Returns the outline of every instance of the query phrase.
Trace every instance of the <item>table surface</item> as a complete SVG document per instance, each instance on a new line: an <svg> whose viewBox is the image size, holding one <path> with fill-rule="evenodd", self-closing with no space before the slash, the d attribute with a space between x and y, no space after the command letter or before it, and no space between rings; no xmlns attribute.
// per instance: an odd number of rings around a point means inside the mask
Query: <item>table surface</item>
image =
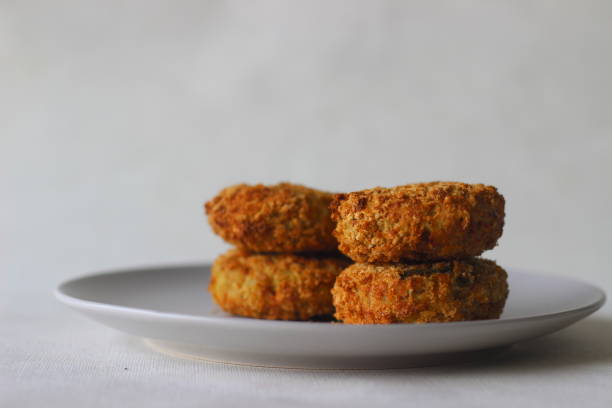
<svg viewBox="0 0 612 408"><path fill-rule="evenodd" d="M291 370L248 367L179 359L160 354L148 348L142 340L105 327L75 313L54 300L50 288L35 287L28 290L3 290L0 332L0 406L97 407L120 406L126 407L199 406L210 404L218 407L245 404L252 406L335 406L349 404L354 407L402 403L425 404L429 407L462 406L541 406L574 407L580 404L592 407L609 407L612 402L612 314L607 306L589 318L553 335L516 345L504 354L491 360L462 365L394 370L356 371Z"/></svg>

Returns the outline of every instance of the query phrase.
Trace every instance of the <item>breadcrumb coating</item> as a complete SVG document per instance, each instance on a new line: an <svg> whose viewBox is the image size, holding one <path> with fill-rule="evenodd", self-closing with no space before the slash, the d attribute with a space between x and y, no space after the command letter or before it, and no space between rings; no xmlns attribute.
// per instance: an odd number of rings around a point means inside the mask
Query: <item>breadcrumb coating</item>
<svg viewBox="0 0 612 408"><path fill-rule="evenodd" d="M502 313L508 293L507 273L493 261L477 258L465 260L412 265L404 264L354 264L343 271L337 279L332 292L337 319L350 324L376 324L444 322L498 318Z"/></svg>
<svg viewBox="0 0 612 408"><path fill-rule="evenodd" d="M330 215L329 206L334 195L324 192L298 185L286 183L281 183L273 186L240 184L223 189L218 195L205 204L205 211L213 231L228 242L240 248L255 252L279 252L290 253L313 252L337 252L338 243L332 233L334 226Z"/></svg>
<svg viewBox="0 0 612 408"><path fill-rule="evenodd" d="M343 269L350 265L350 260L341 256L334 257L308 256L289 254L254 254L241 250L233 249L217 258L213 264L211 281L208 288L215 302L226 312L247 317L275 320L307 320L324 315L333 315L331 290L337 277Z"/></svg>
<svg viewBox="0 0 612 408"><path fill-rule="evenodd" d="M339 250L357 262L371 262L432 261L466 258L480 255L483 251L495 247L503 231L505 200L495 187L478 184L468 184L457 182L430 182L387 188L380 187L352 193L336 195L331 205L332 218L337 224L333 233L339 242Z"/></svg>

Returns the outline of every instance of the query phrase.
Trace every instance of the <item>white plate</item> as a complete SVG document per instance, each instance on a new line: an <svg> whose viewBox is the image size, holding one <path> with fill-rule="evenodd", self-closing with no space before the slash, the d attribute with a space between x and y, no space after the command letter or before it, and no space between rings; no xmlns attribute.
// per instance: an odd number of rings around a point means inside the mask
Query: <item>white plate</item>
<svg viewBox="0 0 612 408"><path fill-rule="evenodd" d="M559 277L538 275L509 269L510 295L502 318L494 320L448 323L378 325L348 325L312 322L267 321L230 316L215 306L206 290L210 272L210 265L200 265L131 270L93 275L65 282L55 291L58 299L69 306L106 325L130 334L147 338L147 342L156 349L178 356L249 365L303 368L388 368L432 365L463 361L495 352L514 343L551 333L582 319L602 306L605 300L603 291L591 285Z"/></svg>

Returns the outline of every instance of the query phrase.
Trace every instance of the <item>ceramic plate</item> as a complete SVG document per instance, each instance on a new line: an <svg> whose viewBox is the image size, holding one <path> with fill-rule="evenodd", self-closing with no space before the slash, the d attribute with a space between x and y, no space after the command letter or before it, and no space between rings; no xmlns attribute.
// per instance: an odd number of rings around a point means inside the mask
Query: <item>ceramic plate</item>
<svg viewBox="0 0 612 408"><path fill-rule="evenodd" d="M393 368L442 364L468 360L496 352L515 343L557 331L591 314L603 305L605 298L603 291L591 285L559 277L539 275L514 269L508 270L510 293L504 313L500 319L468 322L378 325L344 325L335 323L311 322L269 321L237 317L226 314L214 305L206 289L210 275L210 265L150 268L97 274L64 282L56 291L56 296L62 302L101 323L127 333L145 338L153 348L173 355L228 363L293 368Z"/></svg>

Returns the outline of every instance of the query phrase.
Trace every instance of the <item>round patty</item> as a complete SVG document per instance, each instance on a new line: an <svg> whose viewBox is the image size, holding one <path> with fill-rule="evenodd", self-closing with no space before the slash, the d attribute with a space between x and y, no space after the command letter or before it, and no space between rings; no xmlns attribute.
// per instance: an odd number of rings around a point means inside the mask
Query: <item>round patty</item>
<svg viewBox="0 0 612 408"><path fill-rule="evenodd" d="M389 262L446 260L478 256L485 250L493 248L502 234L504 222L504 199L493 186L452 182L432 182L388 188L378 188L345 194L337 194L331 206L333 220L337 223L334 233L339 242L339 250L357 262Z"/></svg>
<svg viewBox="0 0 612 408"><path fill-rule="evenodd" d="M347 258L339 257L304 256L288 254L276 254L272 255L254 254L234 249L218 257L213 264L209 290L216 303L225 311L236 315L264 319L291 320L308 320L317 316L333 314L331 290L337 277L351 262Z"/></svg>
<svg viewBox="0 0 612 408"><path fill-rule="evenodd" d="M337 279L332 292L337 319L350 324L421 323L428 322L443 322L488 319L498 318L502 312L508 294L507 273L493 261L477 258L472 258L468 260L409 265L405 264L376 265L372 264L355 264L345 269Z"/></svg>
<svg viewBox="0 0 612 408"><path fill-rule="evenodd" d="M223 189L218 195L204 205L208 220L214 232L230 243L240 248L255 252L337 252L338 243L332 233L334 226L330 216L329 206L333 198L332 194L297 185L285 183L270 186L240 184Z"/></svg>

